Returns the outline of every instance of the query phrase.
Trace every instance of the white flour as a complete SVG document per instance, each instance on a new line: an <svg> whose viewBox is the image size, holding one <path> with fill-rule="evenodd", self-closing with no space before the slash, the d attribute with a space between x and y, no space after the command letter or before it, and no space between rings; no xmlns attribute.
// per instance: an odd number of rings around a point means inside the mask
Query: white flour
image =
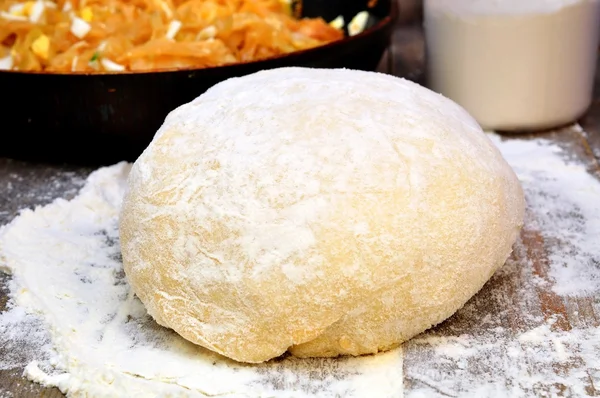
<svg viewBox="0 0 600 398"><path fill-rule="evenodd" d="M561 389L566 389L568 396L584 397L590 394L587 390L591 380L596 387L600 381L600 328L577 329L567 332L551 331L552 319L531 331L515 335L500 327L486 332L486 336L465 335L453 337L426 337L413 339L410 344L417 347L433 348L433 357L435 361L420 363L410 369L408 376L423 383L423 387L413 389L405 395L411 398L437 396L441 395L467 397L500 397L523 398L537 396L558 396ZM452 373L445 373L444 367L452 364ZM474 363L480 364L480 368L475 370ZM449 377L440 377L444 373ZM541 393L547 391L547 395Z"/></svg>
<svg viewBox="0 0 600 398"><path fill-rule="evenodd" d="M532 262L544 262L533 257L521 239L515 244L515 254L485 288L486 292L470 301L443 329L428 332L404 344L405 378L410 381L404 395L411 398L448 396L453 397L545 397L568 396L579 397L593 395L600 385L600 326L588 312L587 324L573 324L573 329L564 331L557 316L545 317L537 302L548 288L563 302L577 302L577 298L594 297L597 304L600 294L600 182L588 173L585 166L573 159L569 160L559 147L546 140L525 141L515 140L502 141L496 136L492 136L522 182L528 204L525 232L539 231L548 260L548 275L539 275ZM514 330L504 328L502 324L513 324Z"/></svg>
<svg viewBox="0 0 600 398"><path fill-rule="evenodd" d="M60 199L47 206L25 211L1 232L0 243L2 262L13 274L11 292L17 307L2 315L2 337L30 360L25 372L28 378L50 386L56 386L70 396L116 397L171 396L233 396L247 397L270 396L367 396L390 397L400 390L402 375L401 351L397 350L380 356L355 359L333 360L320 359L310 360L285 359L258 366L240 365L187 342L171 331L158 326L147 314L142 304L131 292L122 271L118 241L117 218L129 165L122 163L93 173L79 195L70 202ZM45 330L36 316L25 316L24 309L33 312L49 324L56 352L48 352ZM22 363L19 358L9 359L3 367L11 367ZM39 348L44 348L45 355L35 357Z"/></svg>
<svg viewBox="0 0 600 398"><path fill-rule="evenodd" d="M560 148L542 140L530 142L514 141L499 142L495 140L522 182L526 195L528 206L535 216L529 220L528 229L542 232L551 265L549 275L553 281L552 289L561 296L587 296L600 294L600 182L586 171L586 167L575 160L565 159Z"/></svg>
<svg viewBox="0 0 600 398"><path fill-rule="evenodd" d="M123 163L94 172L78 196L72 201L59 199L44 207L24 211L0 232L0 265L12 272L10 309L0 315L0 344L2 352L11 354L0 359L0 370L26 366L26 377L44 384L58 387L69 396L117 397L260 396L378 397L495 396L533 396L540 385L562 384L575 396L583 395L590 381L600 386L600 329L593 325L582 325L570 331L558 330L555 319L532 314L529 324L539 325L514 332L499 326L503 313L476 313L477 297L456 315L467 317L480 326L456 335L432 331L414 339L399 350L372 357L330 360L324 359L302 360L287 358L256 366L234 363L187 342L172 332L156 325L130 291L121 267L117 234L117 215L129 165ZM548 278L532 276L532 266L522 242L517 242L516 255L493 279L500 280L506 275L522 275L525 282L515 287L526 302L541 284L549 284L557 295L573 297L600 296L600 182L587 173L585 167L574 160L565 160L560 148L545 141L502 141L494 135L494 140L523 182L529 206L526 230L540 231L549 252ZM403 376L403 355L406 362L406 372ZM412 382L403 386L403 377Z"/></svg>

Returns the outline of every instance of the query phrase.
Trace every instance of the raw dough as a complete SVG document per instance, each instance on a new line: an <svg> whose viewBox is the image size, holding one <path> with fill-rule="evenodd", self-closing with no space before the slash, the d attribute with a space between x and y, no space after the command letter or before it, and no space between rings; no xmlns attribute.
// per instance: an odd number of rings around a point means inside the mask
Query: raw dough
<svg viewBox="0 0 600 398"><path fill-rule="evenodd" d="M475 121L457 104L416 84L387 75L360 71L283 68L225 81L170 113L150 145L132 167L119 223L124 267L132 287L156 321L195 343L242 362L263 362L289 351L300 357L368 354L389 349L451 316L472 297L506 260L523 224L524 194L513 171Z"/></svg>

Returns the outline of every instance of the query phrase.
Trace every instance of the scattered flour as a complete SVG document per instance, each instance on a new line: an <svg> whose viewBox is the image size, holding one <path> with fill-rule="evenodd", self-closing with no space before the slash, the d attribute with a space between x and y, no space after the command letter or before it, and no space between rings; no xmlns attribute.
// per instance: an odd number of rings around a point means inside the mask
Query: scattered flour
<svg viewBox="0 0 600 398"><path fill-rule="evenodd" d="M588 316L588 325L565 325L562 315L546 316L538 304L541 299L559 306L592 296L595 314L599 313L600 285L600 182L586 171L586 166L571 157L556 144L542 139L529 141L506 139L493 135L493 139L522 181L528 205L524 234L539 233L547 261L530 252L532 248L519 239L515 245L515 254L487 285L483 292L472 300L452 319L440 327L419 336L404 344L405 378L405 396L410 398L441 397L568 397L595 396L600 393L600 326L593 316ZM546 275L535 269L534 261L548 267ZM549 290L560 304L547 294ZM512 324L510 330L501 325Z"/></svg>
<svg viewBox="0 0 600 398"><path fill-rule="evenodd" d="M18 368L23 368L30 362L32 358L38 358L41 360L49 360L53 355L51 339L47 326L40 317L26 312L25 308L11 306L9 309L0 314L0 347L4 347L2 351L3 356L0 362L0 370L4 370Z"/></svg>
<svg viewBox="0 0 600 398"><path fill-rule="evenodd" d="M59 199L46 206L24 211L0 233L0 264L12 273L10 288L15 305L1 316L0 341L7 341L19 355L15 358L2 359L3 367L25 366L25 375L30 379L49 386L56 386L69 396L117 397L170 396L177 397L208 396L243 397L274 396L364 397L393 397L401 390L402 376L401 349L383 355L339 360L323 359L303 360L284 358L258 366L238 364L186 341L173 332L157 325L147 314L143 306L130 290L122 268L118 240L117 217L130 165L122 163L93 172L78 196L71 201ZM56 351L51 352L47 345L49 328Z"/></svg>
<svg viewBox="0 0 600 398"><path fill-rule="evenodd" d="M581 397L590 395L590 386L598 386L600 382L600 328L578 329L567 331L555 331L551 328L553 321L549 321L525 333L514 335L509 331L502 328L489 332L486 336L464 335L454 337L432 336L424 336L411 340L409 344L415 349L433 350L430 360L417 363L410 367L407 376L420 384L420 388L411 388L405 395L410 398L443 396L462 397L509 397L514 398L538 396L568 396Z"/></svg>
<svg viewBox="0 0 600 398"><path fill-rule="evenodd" d="M470 329L467 333L443 335L436 329L409 341L403 348L380 355L358 358L301 360L288 357L260 365L240 365L192 344L154 322L130 290L121 266L116 218L130 165L121 163L92 173L77 197L70 201L58 199L49 205L25 211L0 231L0 266L13 274L8 284L11 300L7 310L0 314L0 345L8 357L0 358L0 369L25 368L25 376L42 384L58 387L69 396L123 397L193 397L197 396L250 397L402 397L458 396L463 397L503 397L554 396L566 392L573 396L591 395L588 386L600 386L600 329L597 325L561 330L556 319L531 316L536 328L509 330L499 326L500 313L476 313L485 330ZM516 256L498 273L529 274L528 282L515 287L526 302L538 284L545 284L562 298L599 297L600 285L600 182L589 174L583 164L567 159L559 147L546 140L505 140L491 136L522 181L530 210L525 230L540 231L548 256L548 279L531 278L533 264L522 241L516 244ZM477 298L456 315L466 314Z"/></svg>
<svg viewBox="0 0 600 398"><path fill-rule="evenodd" d="M529 221L527 229L541 232L549 255L550 275L554 282L552 288L560 296L585 296L600 293L600 181L587 172L585 166L573 159L566 159L561 148L545 140L526 141L512 140L500 141L497 136L493 136L496 143L519 177L523 185L529 209L534 213L534 219Z"/></svg>

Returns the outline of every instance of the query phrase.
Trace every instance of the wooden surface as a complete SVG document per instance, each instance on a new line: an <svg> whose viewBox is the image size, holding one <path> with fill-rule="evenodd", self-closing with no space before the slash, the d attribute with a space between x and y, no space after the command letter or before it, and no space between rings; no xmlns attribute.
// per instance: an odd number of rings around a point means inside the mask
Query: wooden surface
<svg viewBox="0 0 600 398"><path fill-rule="evenodd" d="M507 330L521 330L527 319L525 315L536 314L545 319L556 318L555 328L569 330L572 326L585 325L600 326L600 303L592 298L564 299L548 290L538 287L534 294L535 300L524 300L515 288L527 282L522 274L509 269L496 275L465 307L449 320L425 334L432 336L456 336L484 327L480 318L471 316L475 314L502 314L496 322ZM58 197L73 196L90 170L79 168L39 165L0 159L0 224L4 224L16 216L18 209L47 203ZM571 130L554 133L541 133L537 135L553 140L587 165L590 172L600 178L600 96L596 94L595 100L589 112L580 122L588 134ZM399 27L387 55L382 61L381 69L421 82L424 52L422 33L418 25ZM25 380L21 377L22 369L0 370L0 397L63 397L57 389L46 389ZM524 230L522 236L526 249L514 254L513 260L527 258L533 263L533 276L547 280L548 264L540 231ZM427 347L414 343L404 345L404 385L406 390L422 387L428 382L422 376L421 358L428 355ZM0 276L0 311L5 305L7 300L6 275ZM562 387L540 385L531 396L552 396L551 390ZM585 388L588 396L600 396L600 386L594 384L591 377ZM451 365L448 369L426 369L432 373L431 378L444 378L445 372L454 372ZM461 396L451 391L437 391L440 396ZM0 355L8 355L5 347L0 347ZM595 93L600 93L600 76ZM563 389L564 395L569 396L568 392Z"/></svg>

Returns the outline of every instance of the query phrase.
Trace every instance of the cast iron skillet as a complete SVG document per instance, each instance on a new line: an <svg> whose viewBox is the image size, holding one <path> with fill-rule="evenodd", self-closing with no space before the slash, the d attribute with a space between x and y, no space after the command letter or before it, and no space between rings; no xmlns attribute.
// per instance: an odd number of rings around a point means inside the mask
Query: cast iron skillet
<svg viewBox="0 0 600 398"><path fill-rule="evenodd" d="M359 12L368 9L371 15L367 28L363 33L320 47L265 60L212 68L133 73L95 74L53 74L0 71L0 90L4 95L0 125L0 156L32 161L71 163L83 165L107 165L123 160L134 161L149 143L169 112L180 105L189 102L215 84L228 78L240 76L266 69L289 66L332 68L341 67L374 71L388 45L397 13L397 0L379 0L373 8L367 8L368 0L304 0L302 4L302 15L309 17L320 16L329 21L342 14L347 23Z"/></svg>

